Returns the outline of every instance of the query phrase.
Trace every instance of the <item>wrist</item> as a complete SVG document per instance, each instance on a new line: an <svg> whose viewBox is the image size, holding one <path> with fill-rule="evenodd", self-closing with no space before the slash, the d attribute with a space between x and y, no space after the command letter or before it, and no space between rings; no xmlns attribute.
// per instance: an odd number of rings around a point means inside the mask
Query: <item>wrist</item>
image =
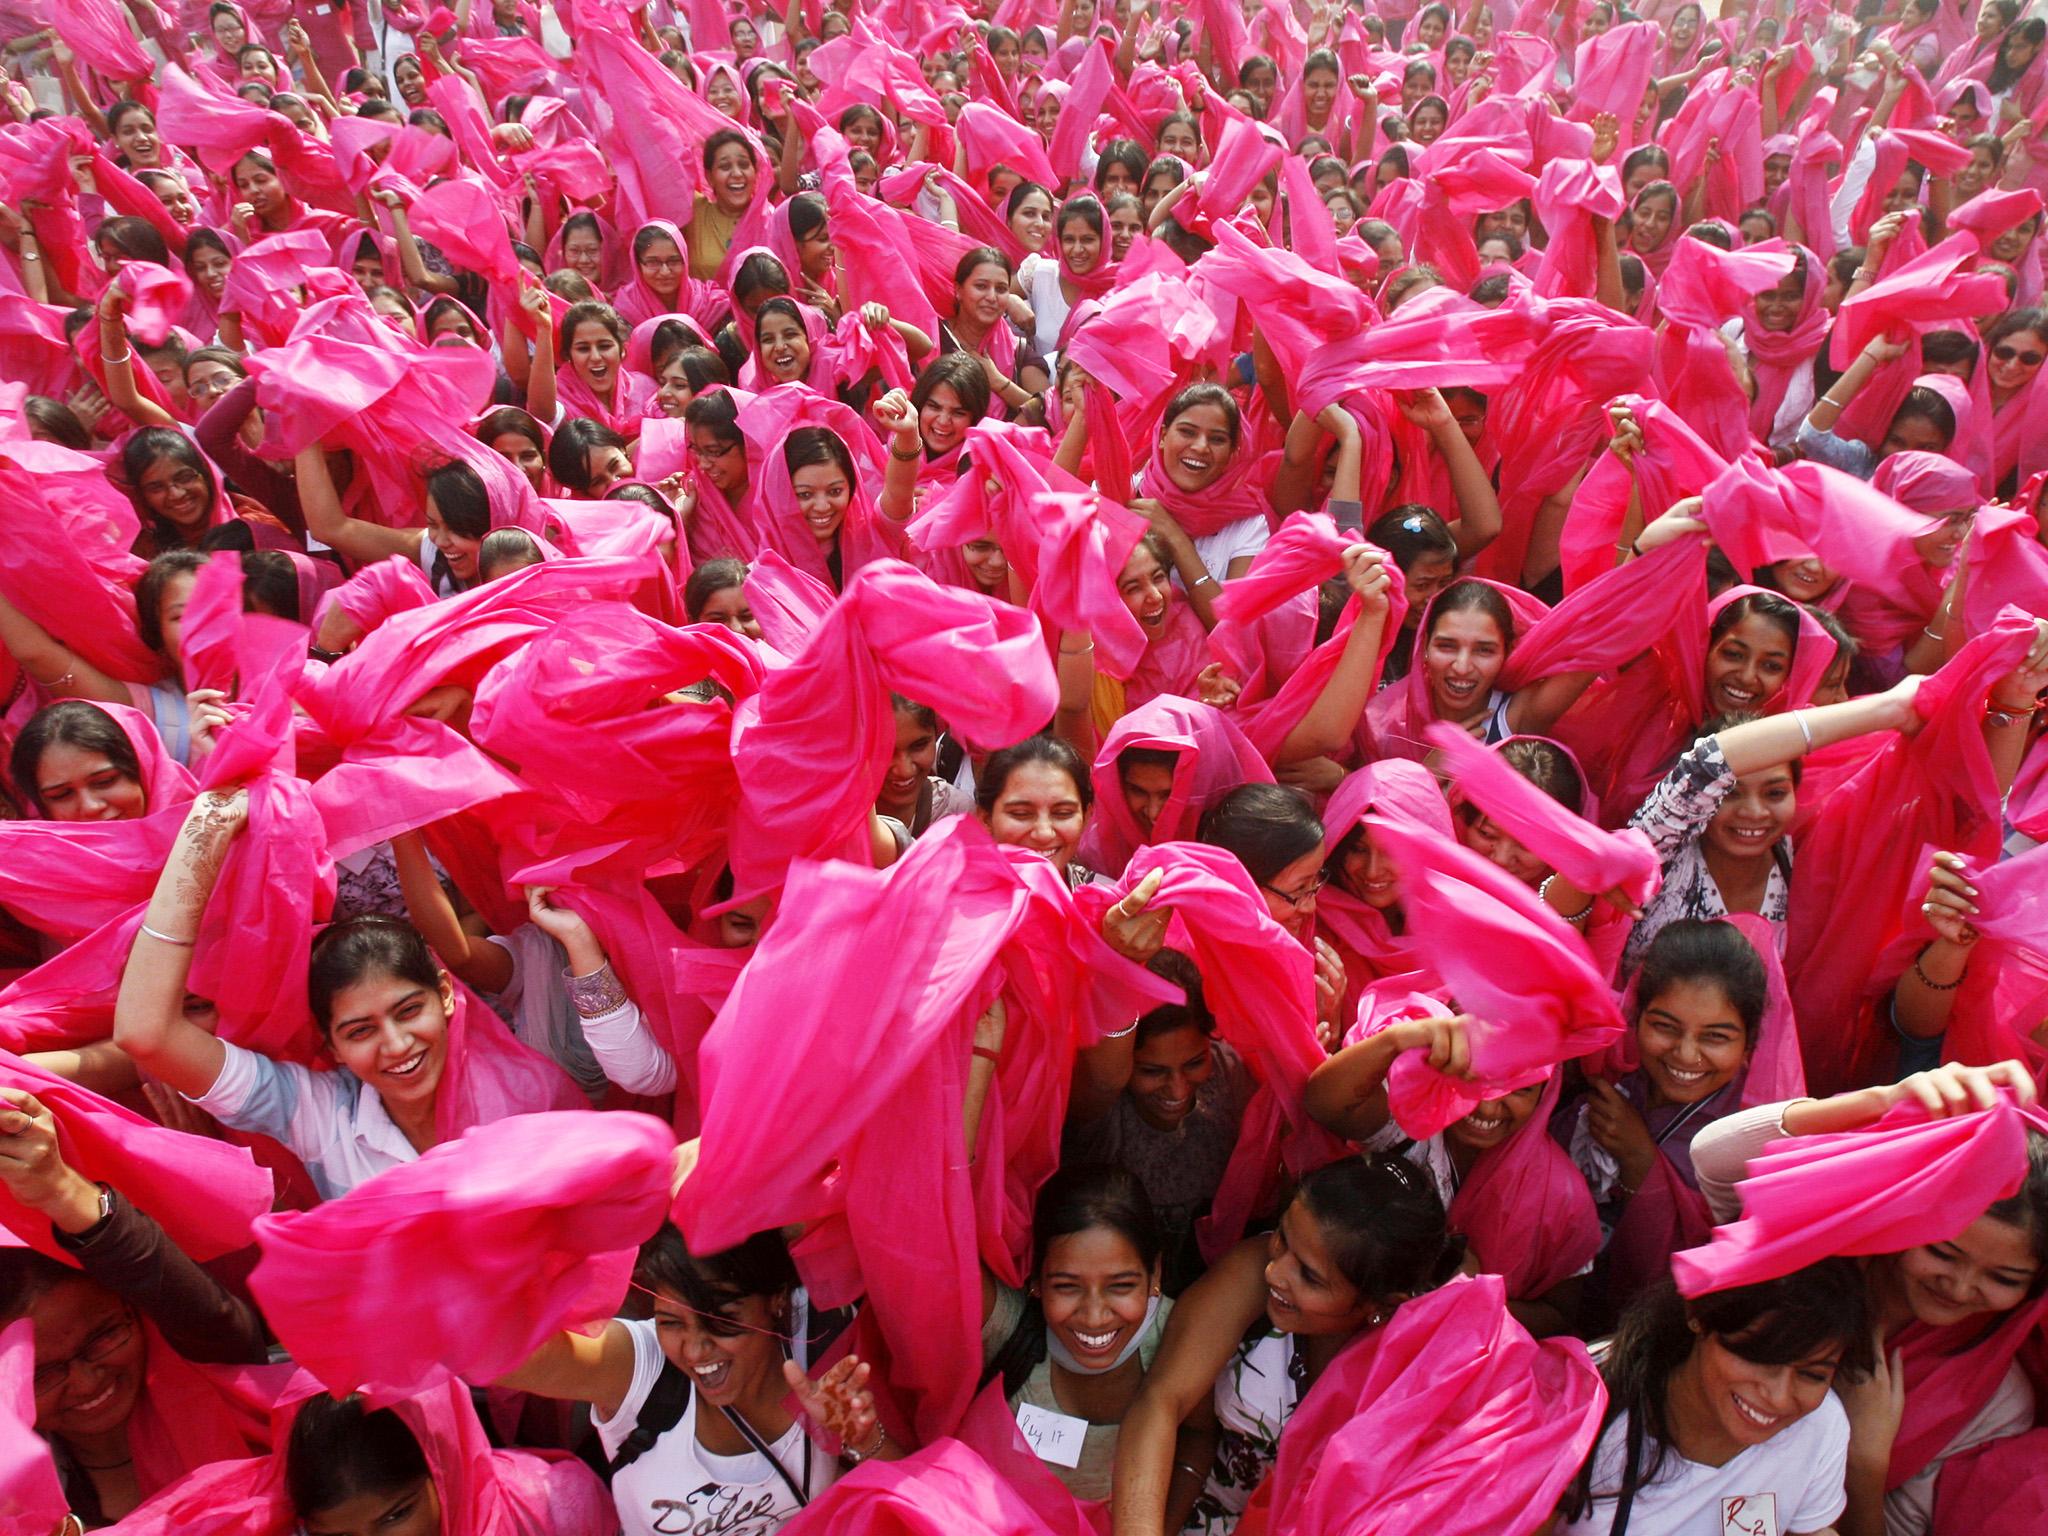
<svg viewBox="0 0 2048 1536"><path fill-rule="evenodd" d="M56 1229L68 1235L80 1235L99 1225L103 1218L103 1193L100 1186L86 1179L75 1170L65 1167L64 1176L48 1194L30 1202L39 1213L49 1218Z"/></svg>

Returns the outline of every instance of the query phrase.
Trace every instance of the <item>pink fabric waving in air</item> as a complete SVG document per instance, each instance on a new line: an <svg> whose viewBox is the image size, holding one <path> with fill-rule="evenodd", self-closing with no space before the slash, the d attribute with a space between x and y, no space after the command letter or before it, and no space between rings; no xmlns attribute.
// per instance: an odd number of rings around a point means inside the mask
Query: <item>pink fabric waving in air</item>
<svg viewBox="0 0 2048 1536"><path fill-rule="evenodd" d="M1397 1308L1389 1322L1352 1342L1324 1372L1286 1425L1271 1483L1276 1495L1269 1529L1277 1536L1368 1536L1387 1531L1429 1531L1439 1536L1526 1536L1543 1527L1598 1435L1607 1394L1583 1343L1569 1339L1534 1340L1508 1313L1506 1291L1497 1276L1460 1277Z"/></svg>
<svg viewBox="0 0 2048 1536"><path fill-rule="evenodd" d="M60 1528L69 1510L48 1442L34 1431L34 1323L22 1316L0 1333L0 1391L7 1398L0 1410L0 1520L4 1520L10 1536L47 1536Z"/></svg>
<svg viewBox="0 0 2048 1536"><path fill-rule="evenodd" d="M165 672L165 659L143 646L136 633L133 587L146 564L128 552L140 528L132 505L106 478L105 465L98 459L53 443L25 440L0 444L0 594L91 663L121 680L146 683L159 680Z"/></svg>
<svg viewBox="0 0 2048 1536"><path fill-rule="evenodd" d="M786 657L794 657L820 626L839 598L825 583L790 564L771 549L751 561L743 588L763 629L765 642Z"/></svg>
<svg viewBox="0 0 2048 1536"><path fill-rule="evenodd" d="M1020 740L1052 718L1058 685L1035 617L960 588L942 588L900 561L881 561L854 574L844 595L791 665L770 675L759 695L742 709L734 734L733 751L756 766L741 781L741 807L732 839L735 899L744 900L780 885L793 859L864 856L866 822L895 744L891 691L932 706L966 740L986 747Z"/></svg>
<svg viewBox="0 0 2048 1536"><path fill-rule="evenodd" d="M1389 1074L1389 1101L1396 1120L1411 1138L1434 1135L1482 1101L1539 1080L1553 1065L1608 1046L1625 1029L1615 998L1575 932L1519 880L1462 846L1387 817L1368 816L1367 832L1399 869L1401 897L1413 951L1456 997L1460 1008L1473 1015L1470 1079L1450 1079L1414 1053L1404 1053Z"/></svg>
<svg viewBox="0 0 2048 1536"><path fill-rule="evenodd" d="M1827 1256L1895 1253L1953 1238L1991 1204L2016 1192L2027 1170L2029 1134L2048 1134L2048 1114L2003 1096L1996 1106L1932 1121L1917 1101L1897 1104L1873 1125L1855 1131L1792 1138L1776 1144L1754 1159L1739 1186L1744 1216L1716 1228L1711 1244L1675 1256L1674 1271L1682 1292L1697 1296L1785 1275Z"/></svg>
<svg viewBox="0 0 2048 1536"><path fill-rule="evenodd" d="M1036 1184L1053 1168L1073 1052L1175 990L1107 951L1044 861L995 846L973 818L949 818L884 872L842 861L793 865L778 914L702 1045L704 1127L699 1164L678 1195L675 1217L697 1251L718 1251L765 1227L799 1220L811 1225L795 1256L817 1300L837 1306L866 1291L889 1362L876 1375L904 1400L922 1437L942 1436L958 1424L975 1390L979 1312L976 1253L999 1274L1019 1274ZM972 1167L958 1138L973 1022L998 994L1009 998L1007 1035ZM921 1213L914 1241L906 1242L902 1212ZM886 951L897 962L877 971L872 958ZM793 1123L814 1128L802 1139L785 1134Z"/></svg>
<svg viewBox="0 0 2048 1536"><path fill-rule="evenodd" d="M182 269L175 270L146 261L132 260L124 263L114 280L133 300L129 313L129 328L134 336L149 345L160 347L181 319L192 297L192 283Z"/></svg>
<svg viewBox="0 0 2048 1536"><path fill-rule="evenodd" d="M1080 850L1090 868L1119 874L1140 846L1191 839L1197 820L1207 808L1242 783L1273 783L1271 768L1226 715L1204 703L1163 695L1125 714L1110 730L1092 766L1095 801L1094 814ZM1131 748L1177 753L1169 799L1149 828L1140 825L1125 798L1118 765L1120 755Z"/></svg>
<svg viewBox="0 0 2048 1536"><path fill-rule="evenodd" d="M443 1530L470 1536L608 1536L618 1528L617 1512L608 1493L587 1466L559 1452L492 1449L467 1386L451 1381L391 1405L421 1447L441 1505ZM301 1528L286 1485L285 1453L297 1404L314 1394L310 1378L298 1377L276 1418L271 1455L254 1459L216 1461L198 1470L112 1527L121 1536L293 1536Z"/></svg>
<svg viewBox="0 0 2048 1536"><path fill-rule="evenodd" d="M1239 1238L1249 1218L1267 1209L1277 1195L1279 1166L1298 1176L1341 1155L1341 1144L1307 1118L1302 1105L1307 1077L1326 1056L1314 1030L1313 963L1308 951L1275 923L1249 874L1233 854L1206 845L1182 842L1139 849L1114 888L1090 887L1085 898L1092 908L1127 894L1155 869L1164 873L1151 905L1174 913L1167 942L1191 954L1204 980L1206 1000L1217 1018L1219 1036L1240 1053L1260 1085L1246 1111L1238 1141L1209 1215L1198 1224L1199 1245L1211 1260Z"/></svg>
<svg viewBox="0 0 2048 1536"><path fill-rule="evenodd" d="M1546 329L1543 315L1527 297L1490 309L1445 291L1445 297L1428 304L1429 293L1404 305L1397 315L1360 333L1319 348L1295 384L1303 410L1315 411L1356 391L1371 388L1419 388L1462 383L1481 388L1495 387L1516 377Z"/></svg>
<svg viewBox="0 0 2048 1536"><path fill-rule="evenodd" d="M1620 887L1638 907L1648 902L1661 883L1660 861L1645 835L1635 830L1606 833L1566 808L1505 763L1496 751L1481 747L1467 732L1436 722L1425 729L1425 740L1442 755L1441 761L1454 783L1495 823L1582 891L1602 893Z"/></svg>
<svg viewBox="0 0 2048 1536"><path fill-rule="evenodd" d="M1914 705L1925 726L1913 738L1889 734L1813 814L1800 816L1793 829L1799 853L1799 899L1793 904L1784 953L1798 1012L1811 1091L1823 1095L1878 1080L1892 1046L1891 1031L1863 1005L1890 982L1876 962L1889 944L1924 927L1914 904L1930 848L1947 849L1974 861L1994 858L2000 837L1999 790L1980 726L1983 703L1995 682L2022 659L2033 632L2033 622L2010 608L1921 685ZM1887 829L1882 839L1867 835L1875 815Z"/></svg>
<svg viewBox="0 0 2048 1536"><path fill-rule="evenodd" d="M1325 813L1325 837L1331 847L1338 848L1369 812L1399 818L1446 840L1456 836L1450 810L1434 775L1417 762L1393 757L1372 763L1346 776L1332 796ZM1320 934L1339 948L1349 979L1345 1018L1350 1018L1363 983L1373 977L1413 971L1416 963L1404 937L1394 935L1386 915L1351 893L1340 879L1326 886L1317 901Z"/></svg>
<svg viewBox="0 0 2048 1536"><path fill-rule="evenodd" d="M1054 1536L1054 1532L1007 1479L961 1441L945 1437L901 1461L868 1463L843 1477L782 1528L784 1536L962 1536Z"/></svg>
<svg viewBox="0 0 2048 1536"><path fill-rule="evenodd" d="M1590 1264L1600 1251L1603 1236L1589 1187L1566 1151L1549 1133L1549 1121L1560 1094L1561 1074L1553 1071L1528 1119L1500 1146L1481 1155L1454 1195L1449 1213L1450 1227L1467 1236L1484 1272L1500 1276L1510 1297L1517 1300L1537 1299Z"/></svg>
<svg viewBox="0 0 2048 1536"><path fill-rule="evenodd" d="M361 568L343 584L326 594L316 615L316 626L329 605L339 610L367 634L392 615L432 605L439 597L415 562L397 555Z"/></svg>
<svg viewBox="0 0 2048 1536"><path fill-rule="evenodd" d="M157 66L128 29L126 13L117 0L66 0L49 8L58 34L80 60L112 81L146 83L151 79Z"/></svg>
<svg viewBox="0 0 2048 1536"><path fill-rule="evenodd" d="M47 1072L10 1053L0 1052L0 1085L31 1093L54 1113L63 1161L89 1179L114 1185L140 1209L155 1218L179 1248L202 1263L248 1245L253 1221L270 1208L274 1193L270 1174L256 1165L246 1150L221 1141L168 1130L82 1087ZM10 1194L0 1190L0 1221L12 1243L28 1246L66 1264L74 1263L55 1243L48 1218L27 1209Z"/></svg>
<svg viewBox="0 0 2048 1536"><path fill-rule="evenodd" d="M555 1331L609 1318L623 1301L636 1249L659 1227L667 1211L674 1139L668 1126L645 1114L564 1112L519 1115L480 1127L309 1211L264 1216L255 1227L262 1256L249 1281L267 1319L295 1361L336 1394L371 1389L382 1404L456 1378L487 1383L515 1367Z"/></svg>

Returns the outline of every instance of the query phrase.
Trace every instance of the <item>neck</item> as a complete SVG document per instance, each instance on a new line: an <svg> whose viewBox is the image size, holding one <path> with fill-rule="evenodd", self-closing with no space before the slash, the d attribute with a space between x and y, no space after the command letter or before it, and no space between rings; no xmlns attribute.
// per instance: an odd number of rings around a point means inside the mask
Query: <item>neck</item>
<svg viewBox="0 0 2048 1536"><path fill-rule="evenodd" d="M955 337L966 351L977 352L993 327L970 317L965 309L961 309L955 315L952 326Z"/></svg>
<svg viewBox="0 0 2048 1536"><path fill-rule="evenodd" d="M437 1144L436 1121L436 1100L431 1099L422 1104L395 1103L385 1098L384 1106L393 1123L417 1152L424 1153Z"/></svg>
<svg viewBox="0 0 2048 1536"><path fill-rule="evenodd" d="M1696 1346L1691 1356L1670 1378L1665 1389L1665 1416L1674 1447L1683 1457L1700 1465L1719 1467L1731 1460L1743 1448L1718 1427L1718 1419L1707 1402L1699 1376L1699 1350Z"/></svg>
<svg viewBox="0 0 2048 1536"><path fill-rule="evenodd" d="M749 1393L744 1401L734 1403L730 1407L762 1441L771 1444L787 1432L793 1420L782 1403L787 1390L778 1371L765 1387ZM719 1407L700 1398L696 1418L696 1440L707 1450L719 1455L741 1455L753 1449L746 1438Z"/></svg>
<svg viewBox="0 0 2048 1536"><path fill-rule="evenodd" d="M1302 1353L1311 1383L1318 1379L1322 1372L1353 1339L1357 1337L1357 1333L1345 1334L1318 1334L1301 1337L1298 1346Z"/></svg>
<svg viewBox="0 0 2048 1536"><path fill-rule="evenodd" d="M1470 1146L1456 1138L1446 1135L1443 1145L1461 1182L1469 1176L1474 1166L1483 1154L1481 1150Z"/></svg>
<svg viewBox="0 0 2048 1536"><path fill-rule="evenodd" d="M1888 1338L1914 1320L1911 1305L1899 1280L1895 1264L1866 1261L1866 1277L1875 1312L1878 1332Z"/></svg>
<svg viewBox="0 0 2048 1536"><path fill-rule="evenodd" d="M1755 913L1760 911L1767 888L1772 862L1769 852L1749 857L1732 857L1711 846L1703 846L1702 853L1709 873L1721 895L1725 907L1729 913Z"/></svg>
<svg viewBox="0 0 2048 1536"><path fill-rule="evenodd" d="M60 1438L77 1462L88 1470L118 1470L132 1463L132 1453L125 1425L91 1436L67 1435Z"/></svg>
<svg viewBox="0 0 2048 1536"><path fill-rule="evenodd" d="M2019 388L2002 388L1992 384L1989 389L1989 395L1993 405L1994 412L2001 408L2016 395L2020 392Z"/></svg>
<svg viewBox="0 0 2048 1536"><path fill-rule="evenodd" d="M1049 1362L1054 1397L1062 1408L1094 1423L1119 1423L1135 1399L1144 1380L1145 1372L1141 1356L1136 1353L1113 1370L1096 1375L1073 1373L1056 1361Z"/></svg>

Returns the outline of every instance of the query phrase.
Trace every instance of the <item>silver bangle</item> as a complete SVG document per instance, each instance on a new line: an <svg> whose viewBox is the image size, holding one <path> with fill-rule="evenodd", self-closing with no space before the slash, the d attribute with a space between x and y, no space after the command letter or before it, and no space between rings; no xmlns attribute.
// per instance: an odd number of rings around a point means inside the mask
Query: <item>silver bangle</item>
<svg viewBox="0 0 2048 1536"><path fill-rule="evenodd" d="M123 352L118 357L102 354L102 362L106 365L126 364L132 362L134 352L130 349Z"/></svg>
<svg viewBox="0 0 2048 1536"><path fill-rule="evenodd" d="M1586 922L1590 918L1595 902L1590 896L1586 906L1573 916L1565 914L1552 907L1553 912L1564 921L1575 926ZM1538 898L1548 904L1548 890L1552 883L1560 877L1554 872L1538 885Z"/></svg>
<svg viewBox="0 0 2048 1536"><path fill-rule="evenodd" d="M195 947L197 938L190 939L178 938L159 931L143 922L139 930L141 934L176 947Z"/></svg>
<svg viewBox="0 0 2048 1536"><path fill-rule="evenodd" d="M1803 710L1794 710L1792 717L1801 730L1807 752L1814 750L1814 743L1809 729L1803 717Z"/></svg>
<svg viewBox="0 0 2048 1536"><path fill-rule="evenodd" d="M1215 586L1220 590L1220 584L1213 575L1205 571L1203 575L1199 577L1191 584L1191 588L1200 586L1205 583Z"/></svg>
<svg viewBox="0 0 2048 1536"><path fill-rule="evenodd" d="M1119 1039L1127 1037L1133 1033L1138 1027L1140 1020L1134 1019L1129 1025L1120 1030L1105 1033L1101 1038L1105 1040Z"/></svg>

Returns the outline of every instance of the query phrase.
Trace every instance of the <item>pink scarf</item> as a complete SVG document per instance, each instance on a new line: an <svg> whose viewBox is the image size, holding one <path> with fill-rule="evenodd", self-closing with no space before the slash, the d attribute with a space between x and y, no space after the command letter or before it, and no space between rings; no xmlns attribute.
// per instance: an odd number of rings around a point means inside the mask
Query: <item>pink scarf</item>
<svg viewBox="0 0 2048 1536"><path fill-rule="evenodd" d="M1090 868L1119 875L1139 847L1192 839L1195 823L1204 811L1242 783L1273 783L1271 769L1227 716L1203 703L1163 696L1125 715L1108 733L1092 767L1096 807L1080 853ZM1118 757L1129 748L1175 752L1170 798L1149 829L1139 825L1126 800L1118 768Z"/></svg>
<svg viewBox="0 0 2048 1536"><path fill-rule="evenodd" d="M1743 340L1748 352L1756 391L1749 413L1749 430L1758 441L1766 441L1793 378L1802 370L1809 368L1826 339L1831 320L1821 302L1825 282L1821 259L1809 248L1772 241L1750 249L1775 251L1794 250L1803 262L1804 284L1799 310L1790 328L1780 331L1765 329L1758 317L1753 297L1745 312Z"/></svg>

